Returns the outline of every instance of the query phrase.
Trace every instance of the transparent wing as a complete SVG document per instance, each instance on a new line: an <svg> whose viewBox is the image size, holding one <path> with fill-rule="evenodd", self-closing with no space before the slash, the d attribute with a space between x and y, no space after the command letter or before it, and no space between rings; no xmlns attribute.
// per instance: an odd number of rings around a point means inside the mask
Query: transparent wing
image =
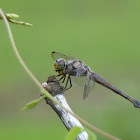
<svg viewBox="0 0 140 140"><path fill-rule="evenodd" d="M95 81L93 79L92 75L88 72L86 77L84 89L83 99L86 99L84 98L88 97L89 93L94 89L95 85Z"/></svg>
<svg viewBox="0 0 140 140"><path fill-rule="evenodd" d="M75 84L82 88L84 88L86 77L84 76L79 77L73 76L71 76L72 84L74 83Z"/></svg>
<svg viewBox="0 0 140 140"><path fill-rule="evenodd" d="M58 60L56 59L62 58L66 60L66 62L67 62L71 60L78 60L74 57L65 55L54 51L51 53L51 55L54 60Z"/></svg>

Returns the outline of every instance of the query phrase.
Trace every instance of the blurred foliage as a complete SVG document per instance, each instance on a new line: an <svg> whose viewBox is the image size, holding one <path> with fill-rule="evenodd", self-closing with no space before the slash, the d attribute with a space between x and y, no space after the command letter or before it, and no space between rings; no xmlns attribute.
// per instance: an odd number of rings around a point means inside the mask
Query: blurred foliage
<svg viewBox="0 0 140 140"><path fill-rule="evenodd" d="M32 26L32 24L23 22L24 21L17 21L13 19L15 18L19 18L19 15L17 15L13 13L7 13L9 14L4 13L4 14L9 22L16 24L30 26ZM3 19L1 15L0 14L0 19Z"/></svg>
<svg viewBox="0 0 140 140"><path fill-rule="evenodd" d="M40 82L46 81L48 76L54 74L53 63L50 53L54 51L73 56L84 61L90 68L96 72L109 82L135 99L140 100L140 89L139 84L140 74L139 76L140 66L139 62L140 60L140 41L139 37L140 31L140 20L139 16L140 10L140 1L122 0L92 1L90 0L86 1L82 0L70 1L45 0L35 1L1 0L1 9L6 13L18 13L22 18L22 20L33 24L34 28L29 28L24 26L20 26L11 24L12 31L19 51L24 61ZM22 113L20 111L23 106L28 102L39 97L40 91L32 82L28 77L18 62L12 50L5 26L2 20L0 20L0 34L1 38L0 45L0 63L1 67L0 72L0 133L0 139L8 140L11 139L24 139L28 140L33 139L64 139L67 132L56 115L45 102L40 104L33 110ZM140 137L139 128L140 130L139 120L140 110L134 108L133 105L124 99L110 91L96 84L94 94L92 94L84 102L82 99L82 94L83 90L75 86L65 93L68 101L73 111L92 124L108 133L125 140L139 139ZM104 136L97 135L97 139L105 140Z"/></svg>
<svg viewBox="0 0 140 140"><path fill-rule="evenodd" d="M78 136L78 135L82 133L83 129L77 126L76 126L72 128L68 133L65 139L66 140L75 140Z"/></svg>

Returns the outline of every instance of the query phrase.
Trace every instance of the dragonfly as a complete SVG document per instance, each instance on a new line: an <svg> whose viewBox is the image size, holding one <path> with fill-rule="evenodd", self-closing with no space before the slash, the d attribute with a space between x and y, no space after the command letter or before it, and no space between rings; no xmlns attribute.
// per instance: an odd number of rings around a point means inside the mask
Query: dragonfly
<svg viewBox="0 0 140 140"><path fill-rule="evenodd" d="M126 99L132 103L133 103L134 107L139 108L140 108L140 102L139 102L134 99L130 97L126 94L106 81L100 76L96 73L91 70L88 66L84 64L84 62L74 57L66 55L53 51L51 54L51 55L54 60L54 68L57 73L58 71L58 78L60 75L60 79L57 81L62 81L62 83L66 82L63 92L71 88L72 86L72 82L71 78L74 77L75 79L73 80L77 81L80 79L84 79L81 77L84 77L85 78L84 83L84 88L83 99L85 99L92 90L94 88L94 84L95 82L111 90L115 93L121 96ZM70 85L68 88L68 84Z"/></svg>

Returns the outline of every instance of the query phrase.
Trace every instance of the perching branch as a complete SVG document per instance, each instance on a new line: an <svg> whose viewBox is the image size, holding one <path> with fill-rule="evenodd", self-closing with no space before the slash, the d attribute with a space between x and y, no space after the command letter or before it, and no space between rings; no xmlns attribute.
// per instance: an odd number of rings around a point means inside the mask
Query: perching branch
<svg viewBox="0 0 140 140"><path fill-rule="evenodd" d="M91 130L96 132L102 135L103 135L108 138L114 140L119 140L119 139L115 137L110 135L111 134L106 133L103 131L95 127L89 123L84 120L80 117L66 108L57 100L44 89L40 83L32 73L26 65L20 55L16 47L16 44L15 44L11 29L9 25L8 21L3 11L0 8L0 17L4 20L8 33L11 43L12 46L16 56L21 65L24 69L25 71L33 81L36 85L37 86L38 86L45 96L55 103L59 105L61 107L66 111L68 112L76 118L84 125L91 129Z"/></svg>
<svg viewBox="0 0 140 140"><path fill-rule="evenodd" d="M72 112L72 111L67 102L65 98L63 92L62 94L63 89L64 88L60 85L55 76L50 76L48 79L48 81L43 83L42 86L55 98L66 108ZM57 114L69 132L73 127L77 126L81 128L82 129L84 129L81 123L74 117L58 105L53 102L47 98L45 98L47 105L48 103ZM86 131L83 131L78 135L77 140L88 140L88 135Z"/></svg>

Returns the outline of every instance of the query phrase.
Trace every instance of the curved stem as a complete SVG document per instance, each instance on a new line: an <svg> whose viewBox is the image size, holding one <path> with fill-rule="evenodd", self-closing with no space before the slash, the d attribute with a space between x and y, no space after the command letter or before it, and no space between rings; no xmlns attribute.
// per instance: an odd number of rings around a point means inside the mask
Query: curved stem
<svg viewBox="0 0 140 140"><path fill-rule="evenodd" d="M52 95L51 95L44 89L40 83L32 73L26 65L20 55L16 47L16 45L14 41L13 35L12 34L11 29L8 22L7 17L6 19L5 15L1 9L0 10L0 14L4 21L7 29L10 40L14 51L17 58L21 65L24 69L25 71L30 77L34 82L42 91L47 97L55 103L57 104L72 115L78 119L81 123L89 128L94 131L95 131L100 134L103 135L108 138L114 140L119 140L119 139L115 137L110 135L111 134L106 133L103 131L95 127L90 124L74 113L70 111L63 106L62 105L58 100L54 99Z"/></svg>

